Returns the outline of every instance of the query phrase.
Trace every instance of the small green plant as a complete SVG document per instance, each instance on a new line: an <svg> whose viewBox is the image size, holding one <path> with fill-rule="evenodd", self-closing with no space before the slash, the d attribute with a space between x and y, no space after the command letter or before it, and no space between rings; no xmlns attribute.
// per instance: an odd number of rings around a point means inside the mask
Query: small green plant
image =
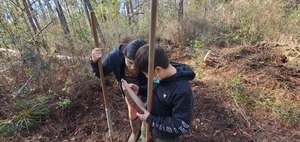
<svg viewBox="0 0 300 142"><path fill-rule="evenodd" d="M49 109L45 102L47 98L41 97L40 97L34 100L17 100L13 103L14 113L14 114L16 114L11 117L4 120L0 120L0 134L6 134L11 133L16 131L18 132L26 129L28 133L30 129L30 127L39 125L40 124L45 120L49 113Z"/></svg>
<svg viewBox="0 0 300 142"><path fill-rule="evenodd" d="M300 117L299 112L297 113L293 111L296 111L296 109L291 109L291 110L279 112L278 113L280 117L286 120L291 124L296 127L299 126L300 126Z"/></svg>
<svg viewBox="0 0 300 142"><path fill-rule="evenodd" d="M195 39L190 41L191 45L196 48L198 49L199 48L203 48L204 46L204 40L201 38L197 38Z"/></svg>
<svg viewBox="0 0 300 142"><path fill-rule="evenodd" d="M245 107L249 107L250 104L251 106L252 101L250 97L252 95L250 95L245 91L245 87L242 81L241 80L240 76L238 76L234 78L225 83L226 88L230 89L232 92L233 98L244 105Z"/></svg>
<svg viewBox="0 0 300 142"><path fill-rule="evenodd" d="M15 130L14 125L12 121L13 120L0 120L0 135L8 133L11 133Z"/></svg>
<svg viewBox="0 0 300 142"><path fill-rule="evenodd" d="M59 97L59 101L57 103L58 107L56 108L63 108L63 109L67 107L71 102L69 98L67 97Z"/></svg>
<svg viewBox="0 0 300 142"><path fill-rule="evenodd" d="M239 92L244 91L245 88L242 82L241 83L241 79L240 76L238 76L234 78L226 83L225 84L226 88L228 88L234 91L235 92Z"/></svg>
<svg viewBox="0 0 300 142"><path fill-rule="evenodd" d="M256 104L255 107L257 108L261 108L269 110L271 110L279 106L281 104L278 104L275 100L274 102L275 98L274 96L268 96L264 94L260 93L261 94L255 95Z"/></svg>
<svg viewBox="0 0 300 142"><path fill-rule="evenodd" d="M195 39L189 41L192 48L191 49L189 53L190 54L189 56L199 59L200 61L196 61L199 62L196 64L200 64L200 62L203 60L204 57L209 50L210 49L204 48L207 42L208 42L205 37L199 37Z"/></svg>
<svg viewBox="0 0 300 142"><path fill-rule="evenodd" d="M300 7L299 7L296 9L291 10L291 12L289 16L290 19L297 20L299 21L300 19Z"/></svg>
<svg viewBox="0 0 300 142"><path fill-rule="evenodd" d="M69 79L67 79L65 83L64 88L61 90L67 93L70 93L70 84L73 82Z"/></svg>
<svg viewBox="0 0 300 142"><path fill-rule="evenodd" d="M30 101L17 102L16 106L17 106L18 113L17 114L14 118L14 120L13 120L17 130L21 131L22 129L26 128L27 132L31 126L39 125L38 124L42 123L44 119L49 113L49 109L45 102L46 98L42 97L41 99L41 97L36 100L32 101L28 100Z"/></svg>
<svg viewBox="0 0 300 142"><path fill-rule="evenodd" d="M283 102L279 105L275 107L274 112L280 116L278 117L280 117L286 120L291 124L295 126L300 126L300 107L299 103L298 103L293 100L287 99L287 98L282 100Z"/></svg>

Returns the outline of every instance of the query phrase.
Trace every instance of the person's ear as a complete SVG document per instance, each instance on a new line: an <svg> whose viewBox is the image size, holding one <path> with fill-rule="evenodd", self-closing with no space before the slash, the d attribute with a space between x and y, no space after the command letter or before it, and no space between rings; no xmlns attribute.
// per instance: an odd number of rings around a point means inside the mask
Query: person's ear
<svg viewBox="0 0 300 142"><path fill-rule="evenodd" d="M154 73L159 74L161 73L162 69L161 67L157 66L156 68L155 66Z"/></svg>

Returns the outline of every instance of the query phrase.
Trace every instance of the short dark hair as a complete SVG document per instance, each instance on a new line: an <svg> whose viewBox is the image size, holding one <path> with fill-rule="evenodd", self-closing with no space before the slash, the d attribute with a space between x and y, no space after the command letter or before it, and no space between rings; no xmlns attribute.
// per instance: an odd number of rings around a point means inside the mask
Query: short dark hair
<svg viewBox="0 0 300 142"><path fill-rule="evenodd" d="M144 72L148 73L148 69L149 53L149 44L143 46L137 51L135 59L135 68L140 72ZM164 68L162 69L166 69L169 65L169 59L166 53L162 47L158 44L156 44L155 47L155 51L154 68L156 68L158 66Z"/></svg>
<svg viewBox="0 0 300 142"><path fill-rule="evenodd" d="M142 39L137 39L132 41L125 47L124 53L125 57L129 58L131 60L135 60L135 55L138 49L144 45L148 43L144 40Z"/></svg>

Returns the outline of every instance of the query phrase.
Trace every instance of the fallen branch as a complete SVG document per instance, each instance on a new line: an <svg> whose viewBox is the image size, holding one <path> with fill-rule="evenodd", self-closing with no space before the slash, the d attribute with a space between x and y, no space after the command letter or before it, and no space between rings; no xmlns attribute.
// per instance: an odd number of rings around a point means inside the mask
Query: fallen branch
<svg viewBox="0 0 300 142"><path fill-rule="evenodd" d="M236 110L238 110L245 120L247 122L248 128L252 125L251 124L249 121L249 118L244 111L243 107L242 109L241 107L238 103L236 99L234 99L235 107Z"/></svg>
<svg viewBox="0 0 300 142"><path fill-rule="evenodd" d="M25 83L22 87L12 94L13 98L15 98L24 88L28 83L29 81L33 76L32 74L30 77Z"/></svg>
<svg viewBox="0 0 300 142"><path fill-rule="evenodd" d="M28 39L27 43L32 42L32 40L33 40L38 36L47 28L49 28L47 27L51 25L49 24L51 24L57 19L55 18L51 21L42 29L35 35L29 40Z"/></svg>

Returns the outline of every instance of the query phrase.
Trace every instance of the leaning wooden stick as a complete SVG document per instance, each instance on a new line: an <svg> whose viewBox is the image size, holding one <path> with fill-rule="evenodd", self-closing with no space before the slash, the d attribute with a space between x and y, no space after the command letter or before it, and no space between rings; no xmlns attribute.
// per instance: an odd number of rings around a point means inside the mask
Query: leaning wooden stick
<svg viewBox="0 0 300 142"><path fill-rule="evenodd" d="M110 109L108 103L108 99L106 91L106 87L105 83L103 70L102 63L101 59L98 60L99 72L100 78L102 90L102 93L104 101L106 115L108 127L110 140L113 141L112 138L113 131L112 128L111 114ZM96 47L99 48L100 46L97 33L96 26L96 19L95 14L92 10L91 15L92 27L93 35Z"/></svg>
<svg viewBox="0 0 300 142"><path fill-rule="evenodd" d="M152 97L153 79L154 61L155 56L154 51L155 53L155 38L156 30L157 12L157 5L158 1L156 0L152 0L151 3L151 12L150 25L151 23L150 30L150 40L149 48L150 48L149 52L148 69L149 78L148 79L147 99L147 111L151 113L152 103ZM150 140L150 126L148 123L146 126L146 141L149 142Z"/></svg>

